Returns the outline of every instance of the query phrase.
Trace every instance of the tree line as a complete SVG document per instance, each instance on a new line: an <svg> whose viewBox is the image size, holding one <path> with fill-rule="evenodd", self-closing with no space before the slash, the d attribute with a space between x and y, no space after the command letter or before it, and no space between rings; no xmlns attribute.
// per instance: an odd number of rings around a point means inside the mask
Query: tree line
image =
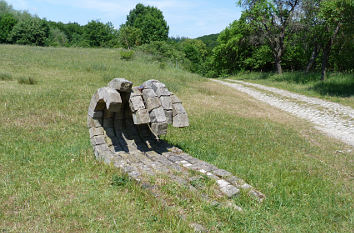
<svg viewBox="0 0 354 233"><path fill-rule="evenodd" d="M284 71L321 72L321 80L325 79L327 70L345 72L352 72L354 68L354 3L350 0L240 0L236 2L244 9L240 18L234 21L220 33L193 39L180 37L174 38L168 38L169 27L161 11L154 7L138 4L130 12L125 23L116 30L111 22L103 23L97 20L93 20L86 24L53 22L33 16L26 12L16 11L4 1L0 0L0 43L21 44L43 46L110 47L120 47L128 49L138 49L150 54L160 62L170 62L175 65L209 77L214 77L231 75L241 71L275 71L280 74Z"/></svg>

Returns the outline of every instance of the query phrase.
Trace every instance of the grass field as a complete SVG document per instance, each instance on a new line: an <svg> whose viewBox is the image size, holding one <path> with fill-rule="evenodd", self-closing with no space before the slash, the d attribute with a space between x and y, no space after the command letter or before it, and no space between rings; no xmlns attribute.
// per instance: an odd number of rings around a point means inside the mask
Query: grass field
<svg viewBox="0 0 354 233"><path fill-rule="evenodd" d="M320 98L331 101L340 103L354 108L354 73L329 73L325 81L324 82L320 81L320 73L309 73L307 74L303 72L286 72L281 75L270 73L262 73L251 72L247 73L243 73L230 77L232 79L238 79L257 83L280 88L306 95Z"/></svg>
<svg viewBox="0 0 354 233"><path fill-rule="evenodd" d="M149 58L137 53L133 61L120 60L119 50L113 49L47 48L0 45L0 232L192 232L191 222L200 223L212 232L351 232L353 228L353 153L349 147L320 134L306 123L287 114L251 99L246 95L218 85L198 76L168 66L161 70L159 63L150 63ZM267 198L262 204L242 194L231 201L243 208L242 212L205 203L200 196L168 182L162 192L168 201L168 206L163 205L147 191L134 182L127 180L119 170L96 161L93 154L86 125L86 114L91 95L114 77L124 77L138 84L152 78L162 81L183 100L190 119L191 127L184 129L170 128L165 140L181 148L192 155L229 171L243 179L265 194Z"/></svg>

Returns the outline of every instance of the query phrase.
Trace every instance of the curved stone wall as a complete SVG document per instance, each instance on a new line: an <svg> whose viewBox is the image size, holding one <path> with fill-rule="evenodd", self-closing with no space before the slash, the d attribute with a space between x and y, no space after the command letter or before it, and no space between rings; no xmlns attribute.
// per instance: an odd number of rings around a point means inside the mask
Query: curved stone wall
<svg viewBox="0 0 354 233"><path fill-rule="evenodd" d="M156 80L148 80L138 87L133 87L133 83L125 79L117 78L111 81L108 86L98 89L91 99L88 111L87 125L89 129L91 143L93 147L96 158L120 168L132 178L138 181L143 181L144 177L159 174L167 175L171 179L179 183L186 184L190 176L189 170L197 171L215 180L221 192L230 197L238 194L241 189L247 190L249 194L255 197L260 201L264 199L264 195L240 179L234 176L229 172L188 155L178 148L170 145L163 140L159 140L158 136L166 134L168 123L176 127L185 127L189 126L188 116L179 98L169 91L164 84Z"/></svg>

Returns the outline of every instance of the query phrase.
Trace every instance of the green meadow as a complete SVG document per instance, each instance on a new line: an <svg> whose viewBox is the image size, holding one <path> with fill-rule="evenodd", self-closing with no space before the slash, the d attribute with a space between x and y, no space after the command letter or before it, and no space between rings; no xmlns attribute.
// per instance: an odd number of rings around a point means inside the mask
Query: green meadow
<svg viewBox="0 0 354 233"><path fill-rule="evenodd" d="M162 65L151 57L137 52L131 60L120 59L121 49L48 48L7 45L0 45L0 232L193 232L190 223L202 224L209 232L351 232L353 228L353 149L321 134L305 122L250 98L227 87L223 87L200 76L175 68L173 64ZM230 201L243 208L243 212L206 202L201 195L166 180L160 193L168 203L164 204L136 182L130 180L118 169L95 160L86 126L86 117L89 101L94 92L115 77L123 77L138 85L149 79L158 79L179 96L189 114L190 127L183 129L169 128L168 134L162 138L192 155L229 171L243 179L266 195L262 204L242 193ZM341 96L343 103L350 97Z"/></svg>

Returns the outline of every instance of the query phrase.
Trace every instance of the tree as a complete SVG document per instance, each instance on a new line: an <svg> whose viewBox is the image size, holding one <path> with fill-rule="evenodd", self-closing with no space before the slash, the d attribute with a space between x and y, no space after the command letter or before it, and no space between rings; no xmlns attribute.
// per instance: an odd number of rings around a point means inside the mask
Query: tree
<svg viewBox="0 0 354 233"><path fill-rule="evenodd" d="M122 48L130 49L136 46L137 46L141 45L142 37L143 34L141 30L137 28L123 25L124 26L121 26L118 34L119 36L118 37L119 43L124 47Z"/></svg>
<svg viewBox="0 0 354 233"><path fill-rule="evenodd" d="M142 44L153 42L151 41L165 41L168 39L168 35L169 29L162 13L159 9L149 6L145 6L142 4L137 4L135 9L131 10L128 16L127 15L127 20L125 25L140 29L142 32Z"/></svg>
<svg viewBox="0 0 354 233"><path fill-rule="evenodd" d="M17 23L17 19L11 14L9 13L3 14L5 15L0 16L0 43L4 43L9 42L9 36L13 28L16 24Z"/></svg>
<svg viewBox="0 0 354 233"><path fill-rule="evenodd" d="M200 40L194 39L187 39L183 41L182 41L180 45L181 49L184 53L186 58L190 60L191 62L191 66L189 69L190 71L195 72L202 73L202 66L206 59L208 52L207 48L204 42Z"/></svg>
<svg viewBox="0 0 354 233"><path fill-rule="evenodd" d="M10 35L10 41L14 43L27 45L31 45L44 46L49 36L49 33L50 29L48 25L47 21L41 19L37 17L27 17L22 20L21 20L14 26Z"/></svg>
<svg viewBox="0 0 354 233"><path fill-rule="evenodd" d="M321 4L318 16L323 20L321 24L322 28L322 49L323 53L322 57L321 78L322 81L325 80L326 75L326 71L331 50L341 29L343 33L348 33L348 36L351 37L354 31L353 24L354 18L353 14L354 10L354 4L352 1L340 0L323 0Z"/></svg>
<svg viewBox="0 0 354 233"><path fill-rule="evenodd" d="M239 3L242 6L246 8L244 13L247 20L253 27L255 29L254 32L260 40L264 39L268 44L272 50L277 72L280 74L282 73L282 65L281 67L282 60L285 50L285 40L289 35L289 27L293 24L294 13L299 3L299 0L240 0Z"/></svg>
<svg viewBox="0 0 354 233"><path fill-rule="evenodd" d="M107 47L110 42L114 37L114 31L115 31L113 26L110 22L105 24L97 20L91 20L84 28L84 35L85 39L88 41L90 47Z"/></svg>

